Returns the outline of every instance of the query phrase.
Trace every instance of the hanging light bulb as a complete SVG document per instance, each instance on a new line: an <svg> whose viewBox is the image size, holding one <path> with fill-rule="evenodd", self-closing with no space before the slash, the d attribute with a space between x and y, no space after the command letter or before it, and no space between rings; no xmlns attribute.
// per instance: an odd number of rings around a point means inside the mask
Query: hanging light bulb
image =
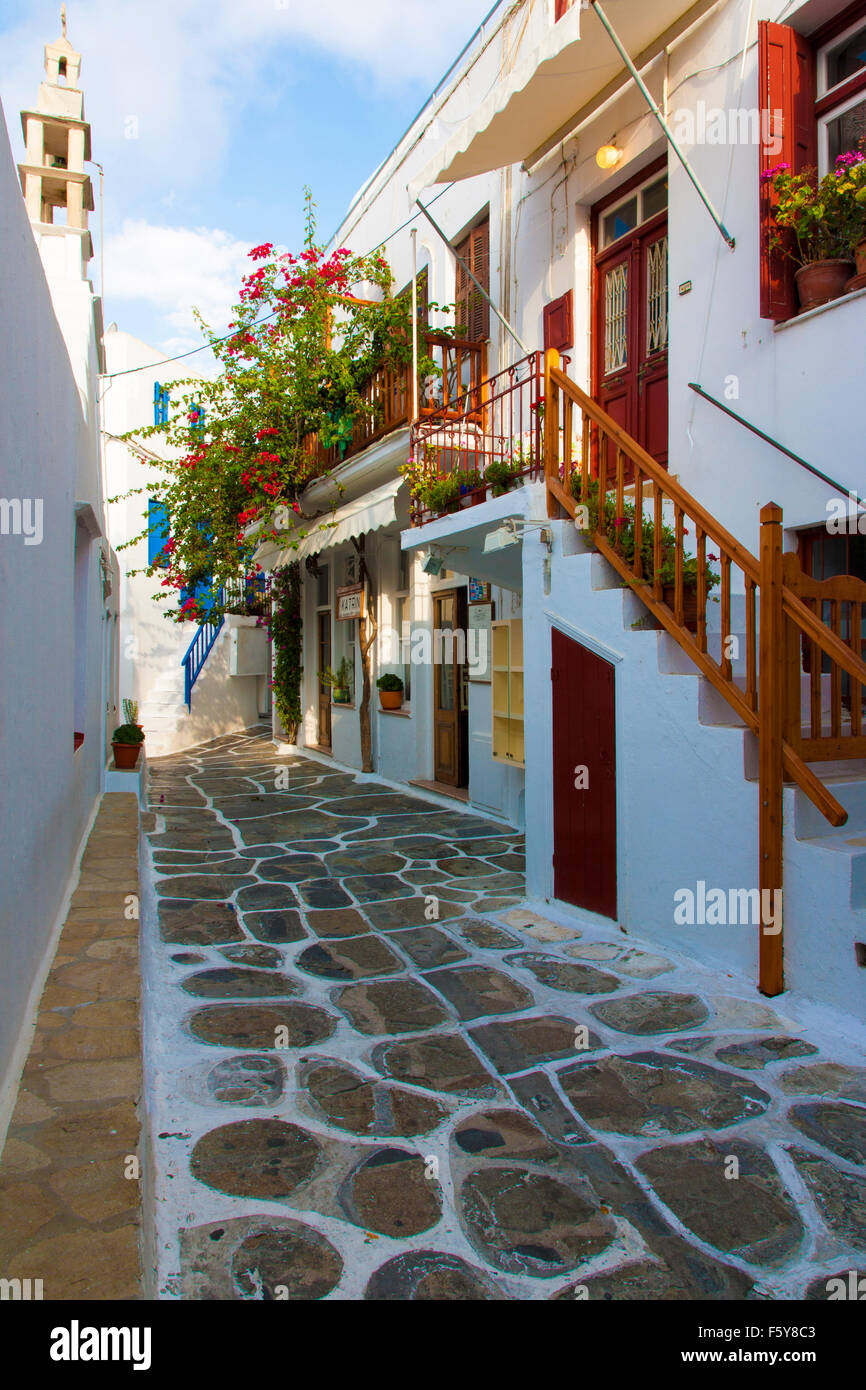
<svg viewBox="0 0 866 1390"><path fill-rule="evenodd" d="M613 144L607 144L600 147L596 153L596 162L601 169L607 171L614 169L620 164L624 156L624 151L620 149Z"/></svg>

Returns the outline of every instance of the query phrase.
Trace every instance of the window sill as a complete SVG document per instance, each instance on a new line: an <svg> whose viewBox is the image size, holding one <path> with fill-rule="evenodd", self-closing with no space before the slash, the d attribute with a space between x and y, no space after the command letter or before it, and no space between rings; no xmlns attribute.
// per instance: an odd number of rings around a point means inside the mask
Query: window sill
<svg viewBox="0 0 866 1390"><path fill-rule="evenodd" d="M381 715L394 717L411 718L412 713L411 709L404 708L398 709L385 709L380 706L377 712Z"/></svg>
<svg viewBox="0 0 866 1390"><path fill-rule="evenodd" d="M788 320L775 324L773 329L774 333L779 333L790 329L802 323L813 319L846 303L866 297L866 288L862 288L832 300L825 304L801 314L796 315Z"/></svg>
<svg viewBox="0 0 866 1390"><path fill-rule="evenodd" d="M331 706L332 710L355 710L357 706L353 703L349 703L332 701Z"/></svg>

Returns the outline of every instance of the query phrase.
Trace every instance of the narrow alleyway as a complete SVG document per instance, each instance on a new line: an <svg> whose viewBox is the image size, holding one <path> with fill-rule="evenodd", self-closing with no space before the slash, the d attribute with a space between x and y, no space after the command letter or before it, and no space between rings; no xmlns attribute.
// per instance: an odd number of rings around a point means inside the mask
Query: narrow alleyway
<svg viewBox="0 0 866 1390"><path fill-rule="evenodd" d="M149 863L143 868L146 1089L155 1166L156 1295L190 1298L706 1299L826 1297L827 1277L862 1265L866 1234L866 1070L852 1043L829 1044L738 981L644 950L617 929L561 925L523 910L522 837L505 825L438 805L303 755L278 756L265 733L227 738L150 764Z"/></svg>

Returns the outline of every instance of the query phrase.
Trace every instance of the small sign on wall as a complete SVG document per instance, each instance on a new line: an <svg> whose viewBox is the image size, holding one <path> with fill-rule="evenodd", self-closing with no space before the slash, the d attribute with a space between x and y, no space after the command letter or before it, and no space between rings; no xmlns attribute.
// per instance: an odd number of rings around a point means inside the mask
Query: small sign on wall
<svg viewBox="0 0 866 1390"><path fill-rule="evenodd" d="M342 621L348 621L362 618L364 605L363 599L364 593L363 583L336 588L336 619Z"/></svg>
<svg viewBox="0 0 866 1390"><path fill-rule="evenodd" d="M490 601L491 593L491 587L490 583L480 581L470 577L468 581L468 600L470 604L479 603L486 603Z"/></svg>
<svg viewBox="0 0 866 1390"><path fill-rule="evenodd" d="M468 606L467 613L467 622L468 626L466 642L468 677L471 682L491 683L491 625L494 614L494 605L490 603L475 603Z"/></svg>

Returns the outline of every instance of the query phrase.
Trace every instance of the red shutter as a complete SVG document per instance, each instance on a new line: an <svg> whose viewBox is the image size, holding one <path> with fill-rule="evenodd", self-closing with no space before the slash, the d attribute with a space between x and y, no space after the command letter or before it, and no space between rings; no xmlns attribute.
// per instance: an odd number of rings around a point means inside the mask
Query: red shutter
<svg viewBox="0 0 866 1390"><path fill-rule="evenodd" d="M458 259L456 271L455 300L455 322L463 326L465 338L470 341L479 342L489 338L489 304L472 280L466 274ZM489 221L486 220L474 229L464 241L455 248L457 256L464 261L487 293L489 293Z"/></svg>
<svg viewBox="0 0 866 1390"><path fill-rule="evenodd" d="M543 339L545 351L552 348L561 352L573 346L573 295L571 290L564 295L545 306L543 310Z"/></svg>
<svg viewBox="0 0 866 1390"><path fill-rule="evenodd" d="M815 58L808 41L790 27L763 21L759 25L759 102L762 120L760 151L760 172L774 168L787 162L795 173L817 165L817 125L815 117ZM795 263L781 250L771 251L770 242L774 229L772 210L774 196L768 182L760 184L760 222L761 316L779 321L787 320L797 312L797 297L794 277ZM782 148L773 148L778 140Z"/></svg>
<svg viewBox="0 0 866 1390"><path fill-rule="evenodd" d="M557 22L562 18L571 6L572 0L555 0L554 21Z"/></svg>

